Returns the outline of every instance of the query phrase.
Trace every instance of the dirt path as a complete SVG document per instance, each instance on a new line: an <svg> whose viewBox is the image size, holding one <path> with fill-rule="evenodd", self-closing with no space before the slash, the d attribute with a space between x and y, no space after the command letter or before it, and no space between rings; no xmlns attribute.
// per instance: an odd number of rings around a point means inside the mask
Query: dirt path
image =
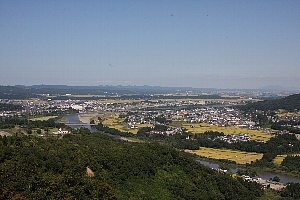
<svg viewBox="0 0 300 200"><path fill-rule="evenodd" d="M9 133L4 131L0 131L0 136L13 136Z"/></svg>

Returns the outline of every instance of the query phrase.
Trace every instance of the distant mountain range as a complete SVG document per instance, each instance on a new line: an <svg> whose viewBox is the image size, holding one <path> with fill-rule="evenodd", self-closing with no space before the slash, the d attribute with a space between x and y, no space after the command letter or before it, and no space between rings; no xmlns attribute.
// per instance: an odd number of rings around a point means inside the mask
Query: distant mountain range
<svg viewBox="0 0 300 200"><path fill-rule="evenodd" d="M244 92L283 92L298 93L297 90L292 90L279 86L269 86L258 89L227 89L205 88L181 87L172 87L150 86L146 85L142 86L120 86L122 85L114 86L110 85L88 86L78 86L56 85L35 85L31 86L17 85L15 86L0 86L0 99L16 99L37 98L41 96L41 94L48 94L51 96L62 96L67 94L78 95L95 95L112 96L135 95L142 95L165 94L170 94L203 95L210 95L219 94L225 92L229 93L231 92L235 93Z"/></svg>
<svg viewBox="0 0 300 200"><path fill-rule="evenodd" d="M300 92L300 88L294 87L285 87L278 85L272 85L266 86L256 89L246 89L248 88L241 89L229 88L225 89L215 88L206 88L184 87L176 87L156 86L152 86L146 85L142 86L130 85L126 86L120 85L114 86L116 85L109 85L87 86L79 86L57 85L45 85L41 84L43 85L34 85L30 86L20 85L16 85L16 87L36 88L43 89L41 88L47 89L45 88L50 89L50 88L55 89L117 89L128 90L132 89L135 90L140 90L151 91L155 90L155 92L160 91L160 92L165 91L179 91L183 92L187 91L202 92L223 91L284 91L289 91Z"/></svg>

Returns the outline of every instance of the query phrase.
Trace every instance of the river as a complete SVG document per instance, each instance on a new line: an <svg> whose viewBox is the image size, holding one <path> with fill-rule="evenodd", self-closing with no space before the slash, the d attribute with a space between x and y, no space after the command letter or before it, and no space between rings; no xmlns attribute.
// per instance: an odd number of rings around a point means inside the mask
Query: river
<svg viewBox="0 0 300 200"><path fill-rule="evenodd" d="M92 126L91 126L81 121L80 122L79 115L80 114L73 114L69 115L65 115L64 118L69 122L67 123L74 124L86 124L86 125L73 126L73 125L70 127L75 128L87 128L92 132L100 132L97 129ZM127 139L117 135L110 135L112 134L102 132L103 134L113 137L117 139L128 141L132 141L131 140L127 140Z"/></svg>
<svg viewBox="0 0 300 200"><path fill-rule="evenodd" d="M257 170L256 171L258 176L263 179L268 180L271 178L275 177L273 176L277 176L280 178L280 182L285 183L285 184L289 182L300 183L300 178L288 175L272 172L268 172ZM196 160L200 163L211 168L218 169L219 169L219 164L205 161L200 160ZM237 172L239 168L229 168L229 171L233 173L235 173ZM240 169L242 169L241 167Z"/></svg>
<svg viewBox="0 0 300 200"><path fill-rule="evenodd" d="M85 123L79 120L78 114L73 114L69 115L65 115L64 118L69 122L67 123L76 124L85 124ZM91 126L87 124L88 125L72 126L70 127L75 128L87 128L92 132L96 132L97 130Z"/></svg>

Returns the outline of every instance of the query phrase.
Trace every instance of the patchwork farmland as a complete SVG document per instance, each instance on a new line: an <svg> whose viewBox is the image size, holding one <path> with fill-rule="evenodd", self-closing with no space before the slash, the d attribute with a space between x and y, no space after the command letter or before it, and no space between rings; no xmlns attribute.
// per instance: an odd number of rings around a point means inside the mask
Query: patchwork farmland
<svg viewBox="0 0 300 200"><path fill-rule="evenodd" d="M249 164L253 161L260 160L263 156L263 154L261 154L253 152L247 152L234 150L224 149L208 148L204 147L200 147L200 150L187 150L187 152L193 153L197 155L209 158L218 159L226 159L231 161L235 161L238 164L244 164L249 163Z"/></svg>

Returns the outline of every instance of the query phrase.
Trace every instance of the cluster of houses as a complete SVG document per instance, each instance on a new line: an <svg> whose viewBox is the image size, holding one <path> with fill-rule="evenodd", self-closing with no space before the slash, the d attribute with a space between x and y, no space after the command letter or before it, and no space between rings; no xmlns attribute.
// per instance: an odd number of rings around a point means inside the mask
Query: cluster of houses
<svg viewBox="0 0 300 200"><path fill-rule="evenodd" d="M245 181L258 182L256 183L260 184L261 188L265 189L269 187L270 188L274 189L275 190L282 191L282 189L286 187L286 185L282 183L270 180L266 180L261 178L257 176L252 177L244 175L240 176L240 178L241 178Z"/></svg>
<svg viewBox="0 0 300 200"><path fill-rule="evenodd" d="M229 143L233 143L244 142L250 141L250 137L246 134L241 135L237 135L231 134L232 135L218 136L215 138L211 140L215 141L213 140L219 140L224 141Z"/></svg>
<svg viewBox="0 0 300 200"><path fill-rule="evenodd" d="M217 102L220 106L208 106L207 100L176 100L172 99L154 100L123 101L115 101L79 100L52 100L50 99L47 101L36 100L28 101L1 100L2 103L17 104L23 107L23 111L1 111L0 116L5 117L9 115L22 115L30 113L31 114L52 113L65 111L71 108L83 113L86 112L112 112L127 116L128 127L133 129L137 128L137 124L150 124L154 125L159 124L163 124L167 125L169 121L180 121L190 123L205 123L222 127L234 126L251 129L257 129L256 123L254 122L248 117L243 116L240 111L231 107L232 103L228 102L223 105L222 102ZM229 142L238 142L251 140L248 136L225 136L219 139ZM300 116L288 116L282 117L278 116L272 120L274 121L287 120L299 121ZM166 119L166 122L158 121L156 117L162 117ZM154 109L151 111L144 111L149 107ZM187 110L186 106L193 106L193 108ZM169 109L159 109L167 106ZM176 132L173 129L169 134Z"/></svg>
<svg viewBox="0 0 300 200"><path fill-rule="evenodd" d="M243 175L239 177L246 181L258 182L259 184L259 182L261 179L261 178L257 176L251 177L246 175Z"/></svg>
<svg viewBox="0 0 300 200"><path fill-rule="evenodd" d="M166 131L154 130L151 131L146 134L152 135L155 134L160 134L168 136L178 134L182 134L185 130L184 128L180 127L175 128L171 128L169 127Z"/></svg>
<svg viewBox="0 0 300 200"><path fill-rule="evenodd" d="M69 131L63 130L61 128L57 131L52 133L55 135L60 135L69 134Z"/></svg>
<svg viewBox="0 0 300 200"><path fill-rule="evenodd" d="M300 115L299 115L300 113L299 112L286 114L287 115L283 114L279 114L282 112L286 113L286 111L278 111L277 115L276 115L272 118L272 122L278 122L282 121L289 122L295 122L296 125L290 125L296 128L299 127L300 129L300 124L298 124L296 123L300 121Z"/></svg>
<svg viewBox="0 0 300 200"><path fill-rule="evenodd" d="M233 109L226 107L202 107L204 108L200 108L193 110L192 109L192 113L190 113L191 122L200 122L207 123L211 125L215 125L223 127L230 126L236 126L241 127L248 128L255 125L255 122L252 121L247 118L242 116L240 111L235 109Z"/></svg>
<svg viewBox="0 0 300 200"><path fill-rule="evenodd" d="M167 121L173 121L171 120L180 121L194 123L207 123L211 125L215 125L224 127L225 126L236 126L248 128L256 124L245 117L241 117L240 111L233 109L229 109L225 107L220 107L216 108L210 107L202 107L204 108L199 108L188 110L168 110L146 111L140 111L133 113L126 118L130 126L135 123L148 124L154 124L159 122L155 120L157 116L161 116L165 117Z"/></svg>
<svg viewBox="0 0 300 200"><path fill-rule="evenodd" d="M63 129L59 128L58 131L54 131L52 132L52 136L59 136L67 134L71 133L70 132L66 130L61 130ZM41 133L36 135L40 136L38 137L44 137L45 135ZM49 136L48 134L47 136Z"/></svg>
<svg viewBox="0 0 300 200"><path fill-rule="evenodd" d="M269 187L270 188L280 191L285 187L286 187L285 184L278 182L270 180L266 180L261 178L258 176L251 177L246 175L242 175L238 177L242 179L245 181L251 182L255 182L259 184L260 184L261 188L265 189ZM215 168L217 169L211 168L213 169L220 173L224 174L228 172L228 170L224 169Z"/></svg>

